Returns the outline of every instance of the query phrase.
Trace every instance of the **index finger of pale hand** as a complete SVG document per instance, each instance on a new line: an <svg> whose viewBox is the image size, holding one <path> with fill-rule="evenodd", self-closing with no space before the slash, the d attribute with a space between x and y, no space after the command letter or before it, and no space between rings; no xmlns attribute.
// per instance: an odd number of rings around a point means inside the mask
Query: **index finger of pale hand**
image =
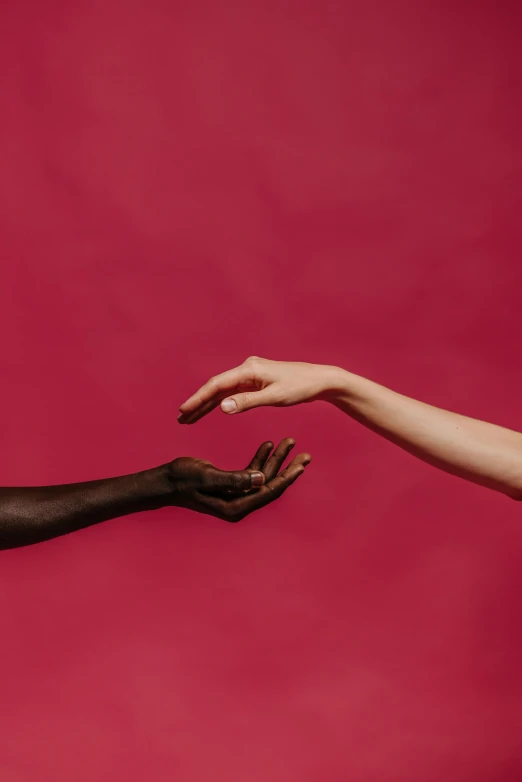
<svg viewBox="0 0 522 782"><path fill-rule="evenodd" d="M211 400L224 392L232 391L233 392L238 385L246 382L251 379L251 370L243 366L239 366L214 377L205 383L200 389L181 405L179 409L182 414L192 413Z"/></svg>

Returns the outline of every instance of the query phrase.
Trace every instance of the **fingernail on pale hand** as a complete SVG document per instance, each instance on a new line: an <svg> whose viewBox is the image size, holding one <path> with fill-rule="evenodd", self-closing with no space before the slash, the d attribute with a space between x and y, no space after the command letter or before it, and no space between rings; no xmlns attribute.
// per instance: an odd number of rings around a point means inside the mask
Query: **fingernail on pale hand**
<svg viewBox="0 0 522 782"><path fill-rule="evenodd" d="M253 472L255 473L251 473L251 483L253 487L257 487L263 485L264 481L264 477L263 473L259 472Z"/></svg>
<svg viewBox="0 0 522 782"><path fill-rule="evenodd" d="M226 399L221 403L221 407L222 411L228 413L233 412L236 408L237 407L236 402L232 399Z"/></svg>

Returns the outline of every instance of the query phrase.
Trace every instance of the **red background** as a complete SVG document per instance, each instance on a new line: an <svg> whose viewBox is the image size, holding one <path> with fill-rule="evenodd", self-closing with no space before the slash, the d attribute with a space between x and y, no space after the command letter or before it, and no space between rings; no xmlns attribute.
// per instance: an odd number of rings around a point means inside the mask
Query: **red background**
<svg viewBox="0 0 522 782"><path fill-rule="evenodd" d="M0 13L0 194L2 369L1 482L8 485L82 480L146 468L183 454L203 456L225 467L243 466L261 440L291 435L315 457L309 471L279 503L234 526L175 509L117 520L49 543L0 554L1 680L0 770L2 782L211 780L233 782L419 782L505 782L522 779L522 518L516 503L428 468L325 406L263 411L231 419L216 413L193 428L176 425L177 407L202 381L253 354L340 364L426 401L522 429L520 343L522 127L520 34L522 18L517 2L194 2L35 2L4 0Z"/></svg>

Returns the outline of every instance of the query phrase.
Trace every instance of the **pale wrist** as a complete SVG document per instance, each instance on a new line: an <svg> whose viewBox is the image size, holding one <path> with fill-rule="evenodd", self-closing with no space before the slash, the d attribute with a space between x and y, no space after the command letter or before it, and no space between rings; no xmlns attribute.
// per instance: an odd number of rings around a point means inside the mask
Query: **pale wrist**
<svg viewBox="0 0 522 782"><path fill-rule="evenodd" d="M325 368L327 371L325 374L326 387L323 395L323 399L335 405L342 402L345 403L350 400L355 400L361 391L359 387L363 379L355 375L340 367L333 366Z"/></svg>

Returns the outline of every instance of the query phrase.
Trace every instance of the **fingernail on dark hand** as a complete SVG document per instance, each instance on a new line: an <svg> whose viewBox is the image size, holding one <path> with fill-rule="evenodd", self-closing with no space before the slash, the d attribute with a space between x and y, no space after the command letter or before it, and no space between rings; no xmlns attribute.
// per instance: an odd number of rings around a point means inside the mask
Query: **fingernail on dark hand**
<svg viewBox="0 0 522 782"><path fill-rule="evenodd" d="M255 472L251 473L251 484L253 487L257 487L263 485L264 483L265 477L263 473L259 472Z"/></svg>

